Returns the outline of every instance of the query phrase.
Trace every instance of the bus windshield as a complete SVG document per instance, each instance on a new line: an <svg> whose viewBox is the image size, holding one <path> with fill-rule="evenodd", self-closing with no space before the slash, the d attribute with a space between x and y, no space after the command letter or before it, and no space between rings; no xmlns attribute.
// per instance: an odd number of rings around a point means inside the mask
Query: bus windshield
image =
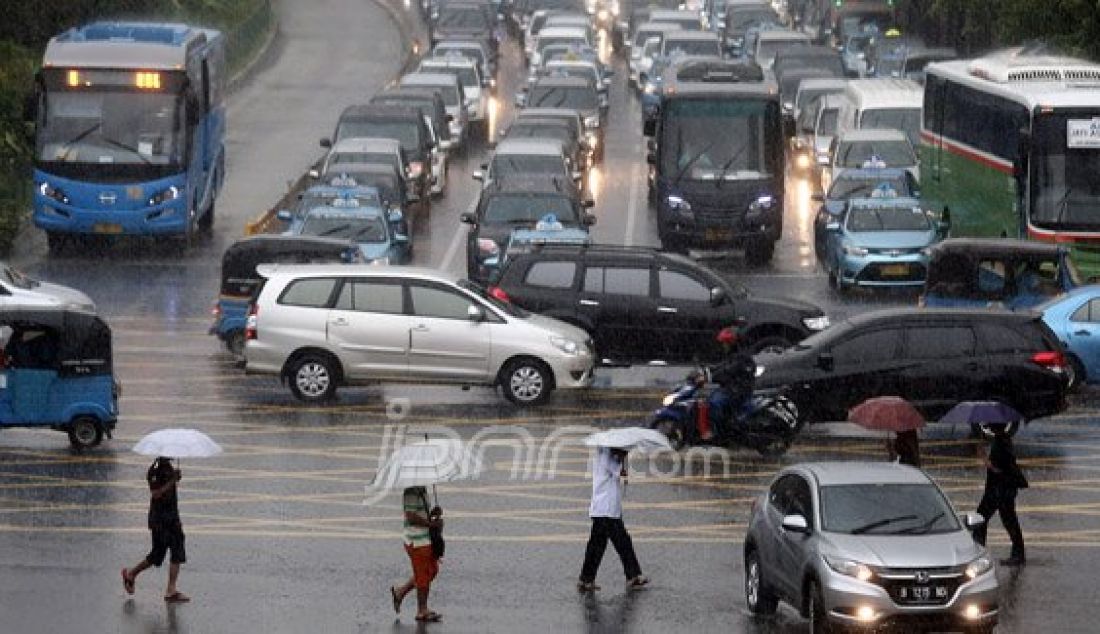
<svg viewBox="0 0 1100 634"><path fill-rule="evenodd" d="M1065 228L1100 229L1100 110L1087 113L1058 113L1036 116L1034 127L1032 174L1033 178L1031 216L1037 224Z"/></svg>
<svg viewBox="0 0 1100 634"><path fill-rule="evenodd" d="M762 100L731 100L728 96L703 99L674 99L667 105L662 128L662 151L660 168L664 173L674 175L675 180L705 180L751 178L762 178L768 170L767 152L777 151L776 145L769 143L768 126L777 124L777 114L768 110L769 102ZM722 130L724 134L714 134L714 130Z"/></svg>
<svg viewBox="0 0 1100 634"><path fill-rule="evenodd" d="M920 141L921 107L913 108L881 108L864 110L859 126L864 129L893 129L902 131L908 136L910 141L915 147L919 145Z"/></svg>
<svg viewBox="0 0 1100 634"><path fill-rule="evenodd" d="M181 131L182 101L177 95L162 93L143 93L127 91L51 91L40 110L35 154L40 161L105 164L179 166L185 162Z"/></svg>

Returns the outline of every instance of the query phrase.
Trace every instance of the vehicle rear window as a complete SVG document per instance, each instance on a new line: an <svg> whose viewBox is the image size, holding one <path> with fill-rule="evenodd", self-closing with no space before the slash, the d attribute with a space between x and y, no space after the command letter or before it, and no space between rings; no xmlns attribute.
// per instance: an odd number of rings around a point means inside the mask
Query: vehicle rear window
<svg viewBox="0 0 1100 634"><path fill-rule="evenodd" d="M536 287L555 289L567 289L572 288L577 264L573 262L555 261L535 262L528 271L525 280L525 284Z"/></svg>
<svg viewBox="0 0 1100 634"><path fill-rule="evenodd" d="M341 310L350 310L390 314L403 314L403 286L398 283L384 283L373 281L357 280L346 282L342 287L334 308Z"/></svg>
<svg viewBox="0 0 1100 634"><path fill-rule="evenodd" d="M650 272L648 268L620 268L590 267L586 270L584 290L588 292L638 296L649 296Z"/></svg>
<svg viewBox="0 0 1100 634"><path fill-rule="evenodd" d="M296 280L290 283L278 299L278 303L282 305L305 307L315 307L320 308L328 306L332 294L337 281L335 278L311 278Z"/></svg>
<svg viewBox="0 0 1100 634"><path fill-rule="evenodd" d="M927 327L911 328L907 330L908 341L907 346L908 352L907 357L913 359L942 359L973 355L976 347L976 339L971 327Z"/></svg>
<svg viewBox="0 0 1100 634"><path fill-rule="evenodd" d="M679 272L668 270L660 270L658 274L659 292L661 298L669 299L707 302L710 298L710 289L694 278Z"/></svg>
<svg viewBox="0 0 1100 634"><path fill-rule="evenodd" d="M986 351L992 353L1026 353L1050 349L1043 337L1042 329L1030 324L1025 327L1015 328L1000 324L980 324L978 328Z"/></svg>

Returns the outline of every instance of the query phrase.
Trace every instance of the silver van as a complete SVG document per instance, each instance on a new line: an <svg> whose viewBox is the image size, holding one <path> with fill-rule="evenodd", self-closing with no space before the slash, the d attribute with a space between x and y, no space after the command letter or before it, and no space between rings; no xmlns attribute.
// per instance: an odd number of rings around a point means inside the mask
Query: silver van
<svg viewBox="0 0 1100 634"><path fill-rule="evenodd" d="M550 318L531 314L481 294L470 282L456 281L434 270L406 267L326 265L261 265L256 269L265 282L251 310L246 327L245 372L278 376L301 401L316 402L332 399L338 386L388 381L500 386L507 399L522 406L543 403L554 389L588 388L593 381L594 355L592 342L585 331Z"/></svg>

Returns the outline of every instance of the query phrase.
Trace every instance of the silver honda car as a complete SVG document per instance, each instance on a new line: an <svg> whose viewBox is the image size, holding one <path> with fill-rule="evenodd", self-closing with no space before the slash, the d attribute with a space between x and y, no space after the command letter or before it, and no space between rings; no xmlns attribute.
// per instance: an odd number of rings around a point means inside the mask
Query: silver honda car
<svg viewBox="0 0 1100 634"><path fill-rule="evenodd" d="M949 631L990 632L998 619L998 585L992 560L986 550L974 541L970 531L982 518L974 513L959 518L940 488L922 470L894 463L835 462L794 465L781 470L761 497L754 502L744 547L745 593L749 610L760 615L774 613L780 600L786 601L810 619L812 632L879 630L898 627Z"/></svg>

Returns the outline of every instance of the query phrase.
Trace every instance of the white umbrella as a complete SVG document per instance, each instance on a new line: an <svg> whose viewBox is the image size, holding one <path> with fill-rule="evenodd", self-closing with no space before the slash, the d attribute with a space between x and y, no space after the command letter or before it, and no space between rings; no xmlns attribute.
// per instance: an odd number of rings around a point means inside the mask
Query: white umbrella
<svg viewBox="0 0 1100 634"><path fill-rule="evenodd" d="M147 456L177 458L200 458L209 457L222 453L222 448L206 434L193 429L177 428L170 428L156 431L143 437L132 449L135 453Z"/></svg>
<svg viewBox="0 0 1100 634"><path fill-rule="evenodd" d="M628 427L609 430L592 434L584 439L584 444L593 447L601 447L644 452L671 451L673 450L666 436L657 430L638 427Z"/></svg>
<svg viewBox="0 0 1100 634"><path fill-rule="evenodd" d="M372 486L378 488L405 488L415 486L426 486L454 480L475 477L484 469L479 458L469 451L462 441L449 439L426 439L403 446L393 453L378 470L372 482Z"/></svg>

